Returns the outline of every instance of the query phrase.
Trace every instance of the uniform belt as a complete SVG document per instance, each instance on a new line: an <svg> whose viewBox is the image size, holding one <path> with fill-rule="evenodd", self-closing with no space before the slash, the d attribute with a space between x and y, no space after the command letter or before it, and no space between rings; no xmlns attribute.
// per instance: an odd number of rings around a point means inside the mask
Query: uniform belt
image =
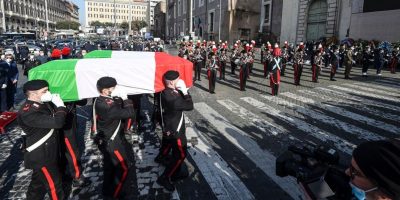
<svg viewBox="0 0 400 200"><path fill-rule="evenodd" d="M54 129L51 129L47 134L35 143L32 145L26 148L27 151L30 152L34 150L46 142L52 135L54 131Z"/></svg>
<svg viewBox="0 0 400 200"><path fill-rule="evenodd" d="M114 140L116 136L119 131L121 123L121 120L120 120L118 125L110 139L112 142Z"/></svg>

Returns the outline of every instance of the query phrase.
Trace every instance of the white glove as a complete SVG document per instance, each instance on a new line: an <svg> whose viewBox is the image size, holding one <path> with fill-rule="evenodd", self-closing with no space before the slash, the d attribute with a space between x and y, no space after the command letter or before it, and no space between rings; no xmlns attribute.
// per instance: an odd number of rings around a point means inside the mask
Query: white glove
<svg viewBox="0 0 400 200"><path fill-rule="evenodd" d="M65 107L64 103L59 94L52 94L52 98L51 102L58 107Z"/></svg>
<svg viewBox="0 0 400 200"><path fill-rule="evenodd" d="M2 84L1 90L2 89L8 88L7 87L7 85L6 84Z"/></svg>
<svg viewBox="0 0 400 200"><path fill-rule="evenodd" d="M183 94L186 95L188 94L188 88L186 86L185 82L181 79L180 78L176 84L176 89L180 90L180 92L181 90Z"/></svg>
<svg viewBox="0 0 400 200"><path fill-rule="evenodd" d="M121 88L117 86L116 88L115 86L115 88L111 94L112 97L119 97L123 100L127 100L128 99L127 94L127 92Z"/></svg>

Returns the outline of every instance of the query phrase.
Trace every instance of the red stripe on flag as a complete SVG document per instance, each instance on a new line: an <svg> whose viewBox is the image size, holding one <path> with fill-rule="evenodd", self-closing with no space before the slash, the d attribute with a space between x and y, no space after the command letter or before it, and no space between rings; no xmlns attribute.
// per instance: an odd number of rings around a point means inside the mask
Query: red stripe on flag
<svg viewBox="0 0 400 200"><path fill-rule="evenodd" d="M114 193L114 198L117 198L122 187L122 185L126 178L128 171L128 169L123 158L118 150L115 150L114 153L118 159L124 172L123 173L121 178Z"/></svg>
<svg viewBox="0 0 400 200"><path fill-rule="evenodd" d="M76 156L68 139L68 138L65 137L65 142L68 150L71 156L73 162L75 173L75 179L78 179L80 175L80 173L77 161Z"/></svg>
<svg viewBox="0 0 400 200"><path fill-rule="evenodd" d="M46 167L42 167L41 169L44 174L49 185L50 190L51 192L51 196L53 200L58 200L58 199L55 186L52 178Z"/></svg>
<svg viewBox="0 0 400 200"><path fill-rule="evenodd" d="M187 87L192 87L193 85L193 63L183 58L181 58L177 56L172 56L166 53L162 52L156 52L155 55L156 70L155 71L155 82L154 86L155 92L159 92L165 89L164 83L163 80L163 76L167 71L172 70L178 71L180 75L180 79L184 80L185 83Z"/></svg>

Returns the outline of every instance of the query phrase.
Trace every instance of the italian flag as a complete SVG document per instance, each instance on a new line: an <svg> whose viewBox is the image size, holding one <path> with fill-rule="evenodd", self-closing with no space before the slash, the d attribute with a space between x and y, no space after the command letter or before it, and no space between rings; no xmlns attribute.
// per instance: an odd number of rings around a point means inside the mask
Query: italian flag
<svg viewBox="0 0 400 200"><path fill-rule="evenodd" d="M73 101L100 96L96 86L97 80L104 76L108 76L116 78L119 87L124 88L130 94L135 94L154 93L164 90L163 76L167 70L173 70L179 71L181 77L189 88L193 85L193 79L192 75L193 67L192 63L184 59L164 53L144 52L114 51L93 51L95 52L87 54L93 56L93 58L57 60L46 63L30 70L29 73L29 80L39 79L48 80L51 93L59 93L64 101Z"/></svg>

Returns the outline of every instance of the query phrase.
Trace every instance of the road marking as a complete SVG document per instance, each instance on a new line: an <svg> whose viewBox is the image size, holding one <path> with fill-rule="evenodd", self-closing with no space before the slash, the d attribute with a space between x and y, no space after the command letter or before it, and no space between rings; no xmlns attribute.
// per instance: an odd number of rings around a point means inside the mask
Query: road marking
<svg viewBox="0 0 400 200"><path fill-rule="evenodd" d="M397 99L393 97L389 97L381 95L375 94L369 92L365 92L358 90L343 87L334 85L331 85L327 87L333 88L355 94L365 96L372 97L377 99L381 99L394 102L400 102L400 99Z"/></svg>
<svg viewBox="0 0 400 200"><path fill-rule="evenodd" d="M188 138L195 137L198 139L198 144L188 149L189 154L194 161L207 182L210 186L216 197L221 200L235 199L240 200L254 199L254 197L244 184L240 179L223 159L218 153L211 148L211 146L205 137L197 129L190 127L186 127L186 134Z"/></svg>
<svg viewBox="0 0 400 200"><path fill-rule="evenodd" d="M281 138L282 137L290 137L290 139L298 141L302 141L293 136L286 133L290 132L281 128L271 123L266 120L264 120L259 116L249 111L243 107L240 106L234 102L230 100L217 100L218 104L219 103L236 115L245 120L250 122L253 126L257 128L264 133L265 133L269 136L277 137Z"/></svg>
<svg viewBox="0 0 400 200"><path fill-rule="evenodd" d="M400 116L398 115L394 115L374 108L370 106L367 106L369 102L360 102L362 101L356 98L352 99L352 97L348 97L342 93L334 91L324 88L315 88L318 92L313 91L309 90L298 90L298 92L315 97L316 98L320 98L327 102L331 102L340 103L344 105L348 105L350 106L377 116L391 120L396 121L400 121ZM356 101L356 102L346 100L346 98L349 99ZM331 94L329 95L325 94L327 93ZM369 105L373 105L375 104L371 104Z"/></svg>
<svg viewBox="0 0 400 200"><path fill-rule="evenodd" d="M385 139L385 138L353 125L336 119L319 112L309 109L297 104L292 103L283 99L279 97L274 97L272 96L260 95L264 98L281 106L286 106L292 109L297 112L319 121L320 122L333 126L348 133L350 133L356 136L360 139L371 140L376 140ZM303 102L307 102L302 98L297 97L295 100ZM287 94L282 92L280 95L289 97L294 95Z"/></svg>
<svg viewBox="0 0 400 200"><path fill-rule="evenodd" d="M288 113L282 112L268 105L253 98L249 97L244 97L240 99L249 104L253 106L285 121L290 124L292 124L297 128L310 135L324 142L331 141L331 144L341 151L351 156L353 149L357 146L353 144L335 135L334 135L306 122L295 117L291 117Z"/></svg>
<svg viewBox="0 0 400 200"><path fill-rule="evenodd" d="M381 95L385 95L391 97L389 98L399 97L400 95L400 94L392 93L394 92L383 91L380 89L375 89L369 86L368 87L364 86L366 85L362 86L350 84L341 84L344 86L353 88L366 91Z"/></svg>
<svg viewBox="0 0 400 200"><path fill-rule="evenodd" d="M316 101L310 98L303 97L295 94L294 93L286 92L287 93L282 93L282 96L290 97L291 98L304 103L312 105L317 106L323 109L334 113L351 119L357 121L373 126L377 126L376 127L395 134L400 134L400 129L397 127L393 125L382 122L353 112L348 111L345 109L335 106L328 104L324 104ZM343 123L349 124L345 122L341 123L343 122L332 117L329 118L332 118L327 120L329 120L339 128L343 127L344 128L348 128ZM362 133L366 134L370 134L371 138L373 138L374 133L368 132L367 130L361 129L354 129L354 127L349 127L350 129L347 130L354 130L352 131L359 130L359 134L362 135ZM339 126L339 124L343 124L343 125L344 126Z"/></svg>
<svg viewBox="0 0 400 200"><path fill-rule="evenodd" d="M393 96L399 96L400 92L400 87L398 88L393 88L385 86L384 86L377 84L373 84L362 82L363 83L357 82L353 82L355 83L351 83L359 86L364 86L364 87L366 86L377 89L378 90L385 90L381 92L388 91L385 93L393 95L394 94L398 94Z"/></svg>
<svg viewBox="0 0 400 200"><path fill-rule="evenodd" d="M229 121L213 109L206 104L207 103L201 102L203 103L195 103L195 109L207 120L214 125L217 130L251 160L268 176L288 194L294 199L304 199L303 193L297 184L294 178L290 178L288 177L282 178L275 175L275 162L276 158L272 154L267 151L261 149L255 141L249 138L247 134L236 127L231 125Z"/></svg>
<svg viewBox="0 0 400 200"><path fill-rule="evenodd" d="M384 108L390 110L396 111L400 111L400 107L394 105L388 104L374 100L366 99L368 98L363 98L353 95L348 94L342 91L337 91L332 89L334 88L329 89L327 88L317 87L316 90L319 90L333 94L336 96L341 97L355 101L360 104L365 104L370 106L371 107L377 107Z"/></svg>

